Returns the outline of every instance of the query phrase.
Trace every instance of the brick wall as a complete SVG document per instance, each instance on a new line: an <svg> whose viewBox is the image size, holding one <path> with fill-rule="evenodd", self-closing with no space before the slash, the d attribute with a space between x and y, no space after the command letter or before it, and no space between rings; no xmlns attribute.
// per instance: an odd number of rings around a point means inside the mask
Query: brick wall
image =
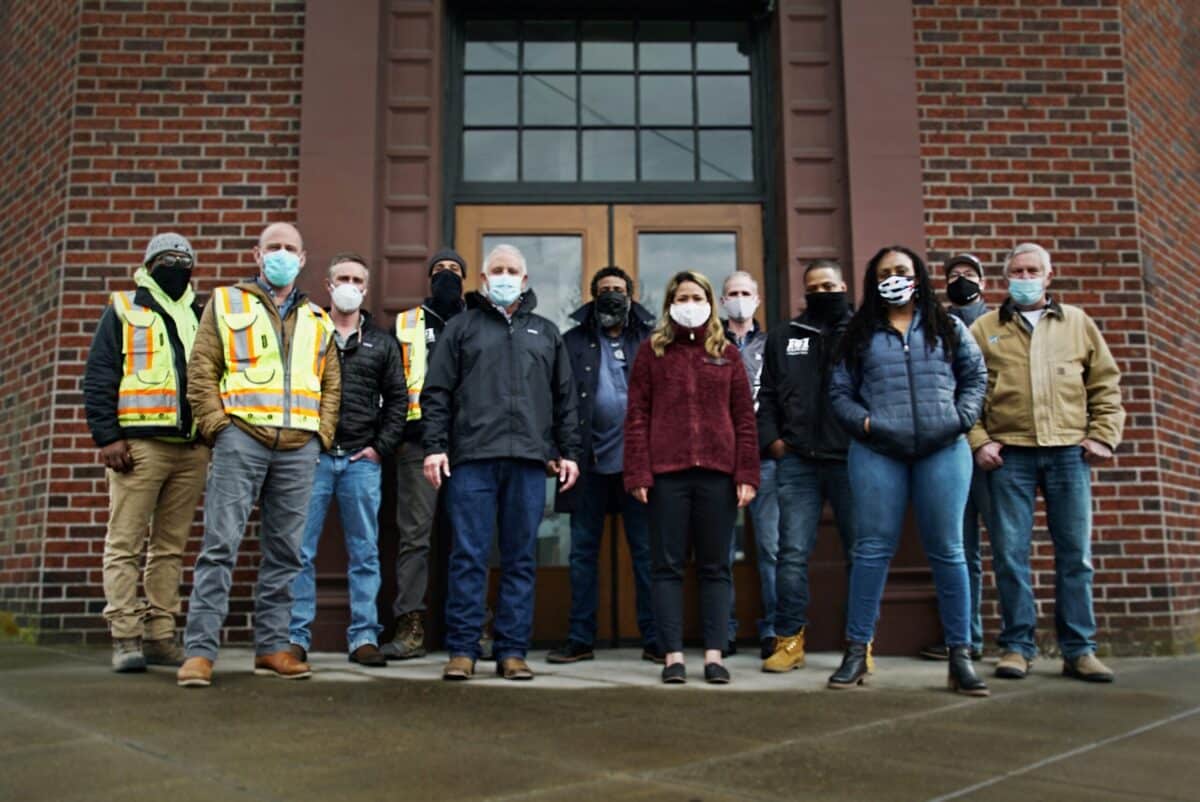
<svg viewBox="0 0 1200 802"><path fill-rule="evenodd" d="M296 2L142 2L85 0L79 30L79 63L70 158L70 189L54 431L55 485L45 532L47 579L41 617L45 640L105 640L100 568L107 509L107 486L84 420L80 381L93 327L112 290L127 288L148 239L156 232L175 229L189 238L197 252L196 278L201 294L254 273L250 250L265 223L294 219L298 172L303 4ZM258 553L251 533L239 559L225 637L231 640L249 641L252 585ZM191 564L199 548L200 514L187 555L183 593L190 592Z"/></svg>
<svg viewBox="0 0 1200 802"><path fill-rule="evenodd" d="M1114 465L1094 472L1094 528L1095 602L1101 641L1116 652L1170 651L1174 646L1160 499L1162 480L1155 440L1154 378L1146 332L1144 262L1139 249L1121 11L1116 0L1052 0L1035 3L913 0L928 252L937 265L952 252L973 251L991 268L988 299L997 303L1005 296L999 269L1005 251L1018 241L1033 240L1049 248L1055 264L1054 291L1063 301L1084 307L1095 318L1123 371L1122 392L1128 413L1125 441ZM1054 649L1052 548L1039 518L1033 560L1042 646ZM991 640L999 630L990 566L986 566L985 631Z"/></svg>
<svg viewBox="0 0 1200 802"><path fill-rule="evenodd" d="M61 401L52 395L55 351L53 346L58 320L66 202L68 151L77 37L76 4L73 0L0 4L0 279L10 292L4 315L6 329L20 333L21 345L0 362L0 631L35 625L41 585L42 535L49 493L59 492L51 482L51 412Z"/></svg>
<svg viewBox="0 0 1200 802"><path fill-rule="evenodd" d="M1200 306L1195 238L1200 229L1200 69L1200 6L1185 1L1152 3L1126 2L1123 6L1124 37L1143 268L1148 294L1147 318L1154 392L1157 456L1161 478L1162 522L1166 551L1166 590L1169 595L1176 651L1200 649L1200 467L1195 459L1200 446L1200 377L1197 372L1200 337L1193 314Z"/></svg>

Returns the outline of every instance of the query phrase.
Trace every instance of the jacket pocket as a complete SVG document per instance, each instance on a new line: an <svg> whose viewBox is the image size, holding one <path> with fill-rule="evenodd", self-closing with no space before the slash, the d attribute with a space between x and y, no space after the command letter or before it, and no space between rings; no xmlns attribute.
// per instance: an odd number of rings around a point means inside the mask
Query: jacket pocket
<svg viewBox="0 0 1200 802"><path fill-rule="evenodd" d="M263 385L270 383L274 379L275 373L274 368L253 367L236 374L250 384Z"/></svg>
<svg viewBox="0 0 1200 802"><path fill-rule="evenodd" d="M136 371L134 377L139 384L149 387L156 387L166 384L170 376L170 371L164 367Z"/></svg>
<svg viewBox="0 0 1200 802"><path fill-rule="evenodd" d="M247 328L253 324L257 317L257 312L247 312L243 313L228 313L224 315L224 319L228 327L232 330L237 331L241 331Z"/></svg>
<svg viewBox="0 0 1200 802"><path fill-rule="evenodd" d="M1083 377L1083 366L1077 361L1060 361L1052 365L1051 385L1053 394L1053 406L1055 422L1057 428L1086 426L1087 414L1086 388Z"/></svg>

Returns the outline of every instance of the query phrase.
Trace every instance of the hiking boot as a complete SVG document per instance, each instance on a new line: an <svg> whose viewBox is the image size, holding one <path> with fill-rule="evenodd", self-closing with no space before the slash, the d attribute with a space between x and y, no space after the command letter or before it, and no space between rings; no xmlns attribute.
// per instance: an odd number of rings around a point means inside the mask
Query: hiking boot
<svg viewBox="0 0 1200 802"><path fill-rule="evenodd" d="M553 664L565 664L594 659L593 647L573 640L568 640L563 646L548 653L546 661Z"/></svg>
<svg viewBox="0 0 1200 802"><path fill-rule="evenodd" d="M399 620L394 638L382 647L382 652L387 659L403 660L422 657L426 655L423 626L419 612L412 612L404 615Z"/></svg>
<svg viewBox="0 0 1200 802"><path fill-rule="evenodd" d="M966 695L983 697L991 695L985 683L975 674L969 646L956 646L948 650L949 671L948 676L948 683L951 690Z"/></svg>
<svg viewBox="0 0 1200 802"><path fill-rule="evenodd" d="M805 664L804 635L804 627L793 636L781 636L777 638L775 652L763 662L762 671L768 673L784 673L798 668L802 668Z"/></svg>
<svg viewBox="0 0 1200 802"><path fill-rule="evenodd" d="M213 669L213 661L203 657L195 656L186 659L177 672L177 685L181 687L210 687Z"/></svg>
<svg viewBox="0 0 1200 802"><path fill-rule="evenodd" d="M1073 659L1064 659L1062 675L1090 682L1109 683L1114 682L1115 674L1093 654L1089 653Z"/></svg>
<svg viewBox="0 0 1200 802"><path fill-rule="evenodd" d="M464 656L452 656L443 669L443 680L452 681L462 681L470 679L474 673L474 662L470 657Z"/></svg>
<svg viewBox="0 0 1200 802"><path fill-rule="evenodd" d="M999 660L994 672L996 677L1007 679L1024 679L1032 666L1032 662L1021 654L1016 652L1005 652Z"/></svg>
<svg viewBox="0 0 1200 802"><path fill-rule="evenodd" d="M514 656L498 661L497 666L497 674L501 676L506 680L533 680L534 674L526 662L523 658Z"/></svg>
<svg viewBox="0 0 1200 802"><path fill-rule="evenodd" d="M268 655L256 656L254 662L254 675L259 676L271 676L291 680L301 680L311 677L312 671L308 664L298 659L290 649L285 649Z"/></svg>
<svg viewBox="0 0 1200 802"><path fill-rule="evenodd" d="M113 643L111 665L113 671L119 673L130 673L145 672L147 661L143 653L143 642L141 637L133 638L114 638Z"/></svg>
<svg viewBox="0 0 1200 802"><path fill-rule="evenodd" d="M361 646L354 650L348 657L348 661L367 667L386 667L388 660L376 644L370 643Z"/></svg>
<svg viewBox="0 0 1200 802"><path fill-rule="evenodd" d="M156 640L144 640L142 644L142 651L147 665L181 666L186 658L182 648L173 637Z"/></svg>
<svg viewBox="0 0 1200 802"><path fill-rule="evenodd" d="M846 689L865 684L867 673L867 656L869 644L855 643L849 643L845 651L842 662L838 669L828 680L827 687L831 689Z"/></svg>

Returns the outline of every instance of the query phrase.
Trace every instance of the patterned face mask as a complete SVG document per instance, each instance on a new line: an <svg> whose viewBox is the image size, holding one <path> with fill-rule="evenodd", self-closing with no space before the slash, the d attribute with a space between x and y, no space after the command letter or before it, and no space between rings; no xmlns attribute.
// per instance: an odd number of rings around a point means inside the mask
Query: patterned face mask
<svg viewBox="0 0 1200 802"><path fill-rule="evenodd" d="M902 306L908 303L915 292L915 281L912 277L897 275L893 275L879 283L877 288L880 296L887 304L894 306Z"/></svg>

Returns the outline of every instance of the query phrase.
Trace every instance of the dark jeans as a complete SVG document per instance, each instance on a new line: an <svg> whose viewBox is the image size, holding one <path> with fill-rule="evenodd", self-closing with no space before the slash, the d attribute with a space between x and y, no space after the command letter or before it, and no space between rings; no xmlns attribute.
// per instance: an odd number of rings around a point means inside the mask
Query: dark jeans
<svg viewBox="0 0 1200 802"><path fill-rule="evenodd" d="M597 627L598 589L597 585L599 554L604 535L604 526L609 509L619 509L631 556L635 585L638 626L644 647L656 649L657 635L654 625L650 573L650 549L646 506L624 492L622 474L597 474L584 471L579 478L578 505L570 517L571 539L570 564L571 600L569 639L587 645L593 644Z"/></svg>
<svg viewBox="0 0 1200 802"><path fill-rule="evenodd" d="M970 646L969 616L970 612L969 587L962 543L962 520L972 476L972 455L964 437L960 437L954 444L910 463L883 455L858 442L852 442L848 455L848 469L856 515L856 535L849 593L846 638L852 643L867 643L872 640L891 559L899 545L909 501L914 507L922 544L931 565L946 646Z"/></svg>
<svg viewBox="0 0 1200 802"><path fill-rule="evenodd" d="M660 646L666 653L682 651L683 607L683 577L689 551L694 551L698 572L704 649L724 649L727 644L731 579L730 542L737 511L735 483L729 474L702 469L682 471L656 475L649 496L650 531L654 608Z"/></svg>
<svg viewBox="0 0 1200 802"><path fill-rule="evenodd" d="M397 493L396 518L398 547L395 561L397 593L393 606L394 615L398 618L412 612L425 613L425 597L427 589L430 545L438 493L423 475L423 450L419 443L402 443L396 455L396 473Z"/></svg>
<svg viewBox="0 0 1200 802"><path fill-rule="evenodd" d="M1071 659L1095 652L1095 621L1092 598L1093 571L1090 547L1092 511L1089 468L1079 447L1004 447L1001 454L1005 464L987 474L992 511L988 522L1003 625L998 641L1002 650L1020 653L1031 660L1037 653L1035 639L1037 613L1030 573L1030 554L1036 491L1040 486L1046 505L1046 520L1055 555L1055 619L1058 642L1064 658Z"/></svg>
<svg viewBox="0 0 1200 802"><path fill-rule="evenodd" d="M971 606L970 629L972 649L981 651L983 647L983 633L981 611L982 585L982 563L980 529L979 521L981 516L986 523L990 516L990 498L986 473L976 468L973 473L971 488L964 514L963 529L963 545L968 574Z"/></svg>
<svg viewBox="0 0 1200 802"><path fill-rule="evenodd" d="M852 566L852 553L855 537L855 514L846 462L833 460L812 460L789 454L779 460L777 474L780 514L779 544L775 579L777 595L775 619L776 631L783 636L795 635L808 624L809 584L808 568L810 556L817 539L819 526L825 502L829 501L833 510L847 564Z"/></svg>
<svg viewBox="0 0 1200 802"><path fill-rule="evenodd" d="M546 487L545 469L542 462L511 459L487 459L454 464L447 482L447 507L453 530L453 545L449 560L449 582L446 606L446 646L450 655L479 659L479 637L484 620L490 555L494 535L498 532L501 573L500 590L493 626L495 659L525 656L531 639L536 571L536 537L544 511Z"/></svg>

